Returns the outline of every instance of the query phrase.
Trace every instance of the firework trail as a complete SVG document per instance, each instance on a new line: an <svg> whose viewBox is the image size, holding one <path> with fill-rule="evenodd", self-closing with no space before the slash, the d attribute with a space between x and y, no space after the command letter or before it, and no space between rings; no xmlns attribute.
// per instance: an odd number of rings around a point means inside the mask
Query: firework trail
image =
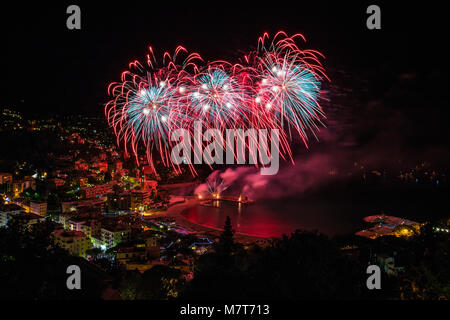
<svg viewBox="0 0 450 320"><path fill-rule="evenodd" d="M219 175L216 175L216 177L209 177L206 181L208 189L208 193L212 196L217 198L218 197L227 189L228 189L229 185L225 185L225 183L223 179L221 179Z"/></svg>
<svg viewBox="0 0 450 320"><path fill-rule="evenodd" d="M181 64L177 64L177 59L180 54L187 54L186 50L180 45L172 56L165 52L160 66L156 60L151 46L148 51L146 67L137 61L130 63L129 70L123 72L119 83L111 83L107 92L115 98L105 105L105 111L108 122L114 129L118 144L123 143L126 156L130 148L138 163L138 149L140 145L144 147L150 164L154 164L152 154L154 150L158 151L164 164L170 165L170 132L178 128L188 127L190 120L184 109L178 106L180 98L184 92L184 88L178 84L183 79L191 72L194 73L198 72L197 63L203 60L197 53L189 54Z"/></svg>
<svg viewBox="0 0 450 320"><path fill-rule="evenodd" d="M226 71L225 66L216 64L217 65L211 65L204 71L195 76L193 80L193 86L194 90L189 95L189 107L192 112L192 117L202 121L207 128L216 128L223 131L229 128L245 127L248 123L247 116L249 113L247 102L250 98L250 93L246 89L239 85L238 81L232 73Z"/></svg>
<svg viewBox="0 0 450 320"><path fill-rule="evenodd" d="M258 48L244 57L247 67L244 72L252 74L254 94L253 106L254 114L253 123L264 123L264 126L278 128L284 135L284 147L289 154L290 148L286 142L291 139L293 131L297 132L304 144L308 147L308 130L315 136L315 130L319 129L318 125L323 125L321 120L325 115L318 101L320 94L321 84L324 78L329 80L325 74L320 62L322 54L313 50L300 50L296 43L296 39L306 40L301 34L296 34L290 37L280 30L270 42L267 32L258 40Z"/></svg>
<svg viewBox="0 0 450 320"><path fill-rule="evenodd" d="M233 64L226 61L216 61L205 64L198 53L189 53L181 46L176 49L174 54L164 53L161 61L157 61L150 46L145 65L137 61L130 63L128 70L122 73L121 81L109 84L108 92L113 98L105 105L105 113L109 124L114 130L119 145L123 144L126 156L131 152L138 162L139 150L145 150L149 164L153 165L153 157L155 152L159 155L164 165L171 166L179 172L179 167L173 164L170 157L170 151L173 145L170 139L172 131L182 128L192 133L194 121L200 121L205 129L214 128L223 133L228 129L280 129L280 156L293 162L290 144L296 133L308 148L308 131L315 135L325 116L319 103L321 83L328 79L319 60L324 57L317 51L298 49L297 40L306 40L299 33L290 37L285 32L278 32L271 41L267 33L258 39L258 48L246 54L240 63ZM192 148L191 141L185 141L188 147ZM190 163L191 173L196 173Z"/></svg>

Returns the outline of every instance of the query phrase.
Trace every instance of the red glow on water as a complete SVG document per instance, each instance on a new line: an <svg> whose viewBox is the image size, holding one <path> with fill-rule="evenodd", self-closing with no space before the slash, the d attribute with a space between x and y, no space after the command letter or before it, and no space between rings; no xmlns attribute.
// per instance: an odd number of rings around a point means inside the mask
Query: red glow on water
<svg viewBox="0 0 450 320"><path fill-rule="evenodd" d="M223 208L212 208L199 206L188 208L183 214L184 217L191 222L213 229L222 229L227 215L230 216L233 228L237 233L242 234L261 237L279 237L284 233L288 233L294 231L295 227L286 223L272 215L268 215L261 212L259 215L240 213L237 209L233 210L223 210Z"/></svg>

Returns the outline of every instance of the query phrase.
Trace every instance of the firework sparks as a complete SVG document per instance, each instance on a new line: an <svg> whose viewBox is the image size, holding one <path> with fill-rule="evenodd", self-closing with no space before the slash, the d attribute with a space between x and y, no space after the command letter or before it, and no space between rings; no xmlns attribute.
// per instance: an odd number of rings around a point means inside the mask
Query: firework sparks
<svg viewBox="0 0 450 320"><path fill-rule="evenodd" d="M120 82L110 84L108 91L112 98L105 106L105 114L117 137L117 143L124 145L125 154L132 153L137 161L140 148L145 150L149 163L153 164L153 153L157 152L165 165L179 169L170 161L171 133L178 128L192 130L193 121L200 121L206 129L213 128L224 132L228 129L279 129L281 142L279 151L282 158L292 158L290 143L293 132L297 132L303 142L307 146L308 132L314 133L322 123L324 113L319 103L321 84L327 78L319 61L322 56L319 52L312 50L300 50L295 41L305 38L299 34L289 37L285 32L278 32L270 42L267 33L258 39L258 48L244 56L244 63L234 64L224 61L217 61L205 64L198 53L188 54L182 46L178 47L172 56L167 52L163 54L162 62L158 62L150 46L145 66L137 61L130 63L129 70L123 72ZM187 56L179 64L180 55ZM191 165L191 172L196 173Z"/></svg>

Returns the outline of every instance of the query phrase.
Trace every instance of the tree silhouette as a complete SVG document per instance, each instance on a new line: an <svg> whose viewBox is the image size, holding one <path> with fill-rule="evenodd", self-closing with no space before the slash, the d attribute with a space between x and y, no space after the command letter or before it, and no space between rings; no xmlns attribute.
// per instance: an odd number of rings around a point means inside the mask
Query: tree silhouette
<svg viewBox="0 0 450 320"><path fill-rule="evenodd" d="M0 228L0 299L78 299L82 298L89 299L99 299L103 285L103 278L86 263L83 259L71 256L63 249L53 246L50 233L55 229L53 223L48 220L35 224L30 228L20 219L11 219L8 223L8 227ZM79 265L82 269L82 286L85 290L68 290L65 284L67 278L66 267L73 264Z"/></svg>
<svg viewBox="0 0 450 320"><path fill-rule="evenodd" d="M121 282L120 289L121 297L126 300L164 300L176 297L183 283L179 280L181 273L180 271L166 266L155 266L141 274L137 271L129 271Z"/></svg>
<svg viewBox="0 0 450 320"><path fill-rule="evenodd" d="M233 253L236 247L236 245L233 238L234 234L234 230L232 229L231 220L229 216L227 216L224 227L224 230L220 236L218 243L215 245L215 249L219 262L228 267L231 263Z"/></svg>
<svg viewBox="0 0 450 320"><path fill-rule="evenodd" d="M111 174L108 170L106 173L105 171L104 178L104 182L107 183L111 182L112 178Z"/></svg>
<svg viewBox="0 0 450 320"><path fill-rule="evenodd" d="M226 227L216 247L216 254L204 254L197 260L194 277L185 292L184 296L194 299L246 299L250 298L263 299L341 299L361 297L364 275L364 269L342 253L337 245L327 237L316 232L306 232L298 231L273 242L270 246L263 248L256 247L251 250L237 250L233 240L231 224L227 218Z"/></svg>

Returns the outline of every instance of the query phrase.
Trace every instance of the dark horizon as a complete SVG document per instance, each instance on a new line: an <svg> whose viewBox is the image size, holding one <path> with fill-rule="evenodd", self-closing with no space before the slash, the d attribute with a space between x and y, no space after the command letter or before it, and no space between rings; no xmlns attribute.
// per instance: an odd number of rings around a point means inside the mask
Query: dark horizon
<svg viewBox="0 0 450 320"><path fill-rule="evenodd" d="M293 4L281 4L276 7L266 4L242 4L238 3L215 7L198 4L165 6L157 3L145 4L122 3L116 6L109 6L102 4L78 3L81 9L81 30L67 30L66 25L66 7L72 3L65 2L55 5L28 5L25 10L16 3L2 17L1 26L4 31L4 48L1 68L6 74L7 88L1 108L9 107L30 115L75 114L101 114L108 99L106 88L109 83L118 80L130 61L144 59L150 44L159 56L165 51L173 52L176 46L182 45L190 51L198 51L205 60L235 59L241 56L239 51L248 50L256 46L257 39L263 32L276 33L279 29L291 33L301 33L308 39L304 47L321 51L326 57L323 62L326 70L348 69L358 73L364 73L387 69L393 74L413 72L430 72L441 68L445 61L440 58L445 54L439 49L444 20L439 17L444 12L431 8L418 10L414 5L379 4L382 8L382 30L369 30L365 27L367 2L355 4L338 4L328 3L318 6L305 1L300 1Z"/></svg>

